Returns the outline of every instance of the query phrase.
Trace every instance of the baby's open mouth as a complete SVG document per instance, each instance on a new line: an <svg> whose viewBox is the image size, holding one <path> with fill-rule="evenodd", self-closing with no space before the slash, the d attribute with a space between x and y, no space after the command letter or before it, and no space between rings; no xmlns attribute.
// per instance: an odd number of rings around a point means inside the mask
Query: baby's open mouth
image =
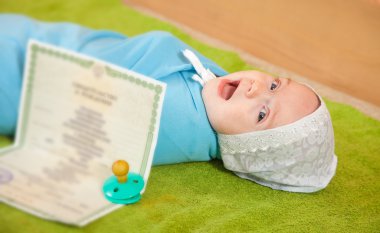
<svg viewBox="0 0 380 233"><path fill-rule="evenodd" d="M220 95L223 99L228 100L232 97L240 83L240 80L233 81L229 80L226 80L220 84Z"/></svg>

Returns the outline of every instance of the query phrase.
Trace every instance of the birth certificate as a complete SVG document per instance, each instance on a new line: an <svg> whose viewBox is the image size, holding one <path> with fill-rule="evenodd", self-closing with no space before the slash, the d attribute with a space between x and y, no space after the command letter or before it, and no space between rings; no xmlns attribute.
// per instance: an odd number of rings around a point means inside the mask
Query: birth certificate
<svg viewBox="0 0 380 233"><path fill-rule="evenodd" d="M29 41L24 76L23 91L15 143L11 148L0 151L0 200L18 208L41 217L74 225L81 226L121 206L112 204L105 199L102 192L103 182L112 175L111 167L114 160L123 159L129 163L131 172L139 173L147 183L157 139L163 100L166 88L165 84L142 75L87 56L36 41Z"/></svg>

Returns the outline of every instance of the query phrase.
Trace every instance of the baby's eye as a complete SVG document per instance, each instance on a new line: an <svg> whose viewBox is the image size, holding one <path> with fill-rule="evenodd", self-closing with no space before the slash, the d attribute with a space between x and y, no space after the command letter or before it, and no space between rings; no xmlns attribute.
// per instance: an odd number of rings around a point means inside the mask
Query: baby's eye
<svg viewBox="0 0 380 233"><path fill-rule="evenodd" d="M259 113L258 118L258 122L259 122L264 119L267 113L266 109L264 107Z"/></svg>
<svg viewBox="0 0 380 233"><path fill-rule="evenodd" d="M274 80L271 84L270 90L275 90L279 85L279 79L275 79L277 80Z"/></svg>

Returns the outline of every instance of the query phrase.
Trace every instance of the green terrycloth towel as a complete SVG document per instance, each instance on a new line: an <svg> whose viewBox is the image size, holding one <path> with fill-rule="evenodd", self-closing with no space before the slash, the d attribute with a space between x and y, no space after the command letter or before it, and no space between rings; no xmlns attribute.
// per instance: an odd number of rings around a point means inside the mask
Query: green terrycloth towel
<svg viewBox="0 0 380 233"><path fill-rule="evenodd" d="M141 201L134 205L126 206L82 228L77 228L41 219L4 204L0 204L0 233L17 232L106 232L250 232L380 232L380 176L380 122L370 118L348 106L327 101L335 129L336 150L339 160L336 176L325 190L312 194L301 194L275 191L238 177L225 169L221 161L203 162L154 167L146 190ZM25 14L45 21L72 21L89 27L115 30L130 36L152 30L164 30L169 31L210 58L230 72L251 68L234 53L220 50L198 42L171 25L141 14L127 7L119 0L88 0L66 1L44 0L35 1L25 0L0 0L0 11ZM10 145L11 141L4 137L0 137L0 146Z"/></svg>

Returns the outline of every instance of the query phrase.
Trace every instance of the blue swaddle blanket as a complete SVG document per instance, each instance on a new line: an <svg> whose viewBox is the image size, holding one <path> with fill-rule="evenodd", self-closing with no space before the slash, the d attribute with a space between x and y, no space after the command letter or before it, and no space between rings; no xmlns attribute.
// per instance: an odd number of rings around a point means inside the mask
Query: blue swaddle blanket
<svg viewBox="0 0 380 233"><path fill-rule="evenodd" d="M183 49L193 49L169 33L157 31L148 33L133 37L128 37L118 33L102 30L94 30L70 23L43 23L23 16L4 14L0 16L0 65L1 69L0 76L0 134L10 135L14 134L16 127L23 75L23 69L27 43L29 39L33 39L85 54L143 74L166 83L167 87L163 108L157 145L153 165L176 163L190 161L206 161L216 157L217 153L217 139L208 121L201 94L201 85L191 78L196 73L193 67L182 54ZM210 60L195 52L203 64L219 77L227 73Z"/></svg>

